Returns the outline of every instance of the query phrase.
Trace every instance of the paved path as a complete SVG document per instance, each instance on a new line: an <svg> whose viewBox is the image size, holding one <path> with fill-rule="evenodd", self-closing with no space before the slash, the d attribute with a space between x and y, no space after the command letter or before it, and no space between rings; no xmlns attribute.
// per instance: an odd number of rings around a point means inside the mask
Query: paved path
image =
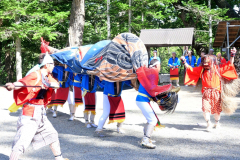
<svg viewBox="0 0 240 160"><path fill-rule="evenodd" d="M222 127L218 130L214 130L210 132L206 132L204 128L197 125L197 123L204 123L201 108L201 96L200 92L191 87L183 87L179 94L180 102L174 114L166 115L158 109L156 104L153 105L161 121L166 127L163 129L157 129L153 134L152 139L156 140L157 148L153 150L149 149L142 149L138 143L141 139L143 135L143 126L146 121L141 112L135 104L135 100L137 92L133 90L125 90L122 95L126 110L126 119L124 127L126 134L122 135L116 133L116 124L105 124L106 132L109 136L104 138L94 137L93 134L95 129L92 128L88 129L84 127L83 110L80 106L76 112L77 118L72 122L67 121L69 110L67 104L62 108L59 108L59 113L57 118L52 118L51 112L47 116L57 131L58 131L63 155L71 160L93 160L98 159L115 160L168 159L240 159L240 110L231 116L223 115L221 119ZM1 95L0 100L0 160L7 160L11 150L11 146L16 130L16 123L20 110L16 113L10 113L7 109L12 103L12 93L0 88ZM53 160L54 158L48 146L36 151L29 147L20 159L33 160ZM97 111L96 122L102 114L102 92L97 92ZM235 99L240 106L240 97Z"/></svg>

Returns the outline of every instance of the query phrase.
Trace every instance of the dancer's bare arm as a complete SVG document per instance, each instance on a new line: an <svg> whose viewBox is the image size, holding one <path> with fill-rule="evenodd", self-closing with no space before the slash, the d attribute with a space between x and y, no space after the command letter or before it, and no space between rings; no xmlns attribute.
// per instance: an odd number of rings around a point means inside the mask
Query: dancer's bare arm
<svg viewBox="0 0 240 160"><path fill-rule="evenodd" d="M234 62L234 58L237 51L235 47L232 49L231 50L231 54L230 63L233 64Z"/></svg>

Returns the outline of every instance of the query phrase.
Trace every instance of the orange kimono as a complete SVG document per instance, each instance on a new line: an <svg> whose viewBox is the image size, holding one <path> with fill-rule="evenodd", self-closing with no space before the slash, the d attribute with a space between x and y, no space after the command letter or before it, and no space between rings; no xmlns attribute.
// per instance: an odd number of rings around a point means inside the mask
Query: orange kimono
<svg viewBox="0 0 240 160"><path fill-rule="evenodd" d="M46 93L44 97L44 99L35 99L40 91L42 89L39 87L35 87L37 88L31 87L23 87L13 92L15 102L17 105L21 105L25 103L29 103L37 105L46 105L49 103L50 103L53 90L52 88L48 88ZM40 71L35 71L37 72L33 72L18 81L19 82L23 83L26 86L40 86L43 84L42 81L42 76ZM49 73L48 78L49 82L53 82L58 83L56 79L50 74Z"/></svg>
<svg viewBox="0 0 240 160"><path fill-rule="evenodd" d="M221 77L222 77L228 80L237 79L238 77L234 66L229 62L225 64L222 64L220 67L217 65L214 66L210 72L210 70L206 70L201 66L192 68L190 65L186 70L186 75L184 84L187 85L196 85L199 78L202 78L202 92L203 96L202 101L202 108L203 112L209 112L213 114L218 113L219 115L222 110L221 105Z"/></svg>

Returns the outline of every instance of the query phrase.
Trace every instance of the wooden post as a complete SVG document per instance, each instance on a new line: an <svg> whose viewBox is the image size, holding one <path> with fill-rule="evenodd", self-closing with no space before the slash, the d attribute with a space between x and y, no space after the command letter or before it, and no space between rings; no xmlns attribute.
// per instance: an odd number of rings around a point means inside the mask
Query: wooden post
<svg viewBox="0 0 240 160"><path fill-rule="evenodd" d="M150 50L151 51L149 46L146 46L146 47L148 54L148 63L150 59L151 54Z"/></svg>

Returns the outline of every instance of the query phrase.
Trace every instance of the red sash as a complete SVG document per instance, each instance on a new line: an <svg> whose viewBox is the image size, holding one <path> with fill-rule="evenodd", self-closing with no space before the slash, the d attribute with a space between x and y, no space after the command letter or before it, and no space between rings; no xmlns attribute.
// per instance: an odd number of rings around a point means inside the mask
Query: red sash
<svg viewBox="0 0 240 160"><path fill-rule="evenodd" d="M123 102L121 98L121 96L117 97L114 97L108 96L108 99L110 104L110 108L109 123L107 124L115 122L122 123L124 120L125 122L125 110Z"/></svg>

